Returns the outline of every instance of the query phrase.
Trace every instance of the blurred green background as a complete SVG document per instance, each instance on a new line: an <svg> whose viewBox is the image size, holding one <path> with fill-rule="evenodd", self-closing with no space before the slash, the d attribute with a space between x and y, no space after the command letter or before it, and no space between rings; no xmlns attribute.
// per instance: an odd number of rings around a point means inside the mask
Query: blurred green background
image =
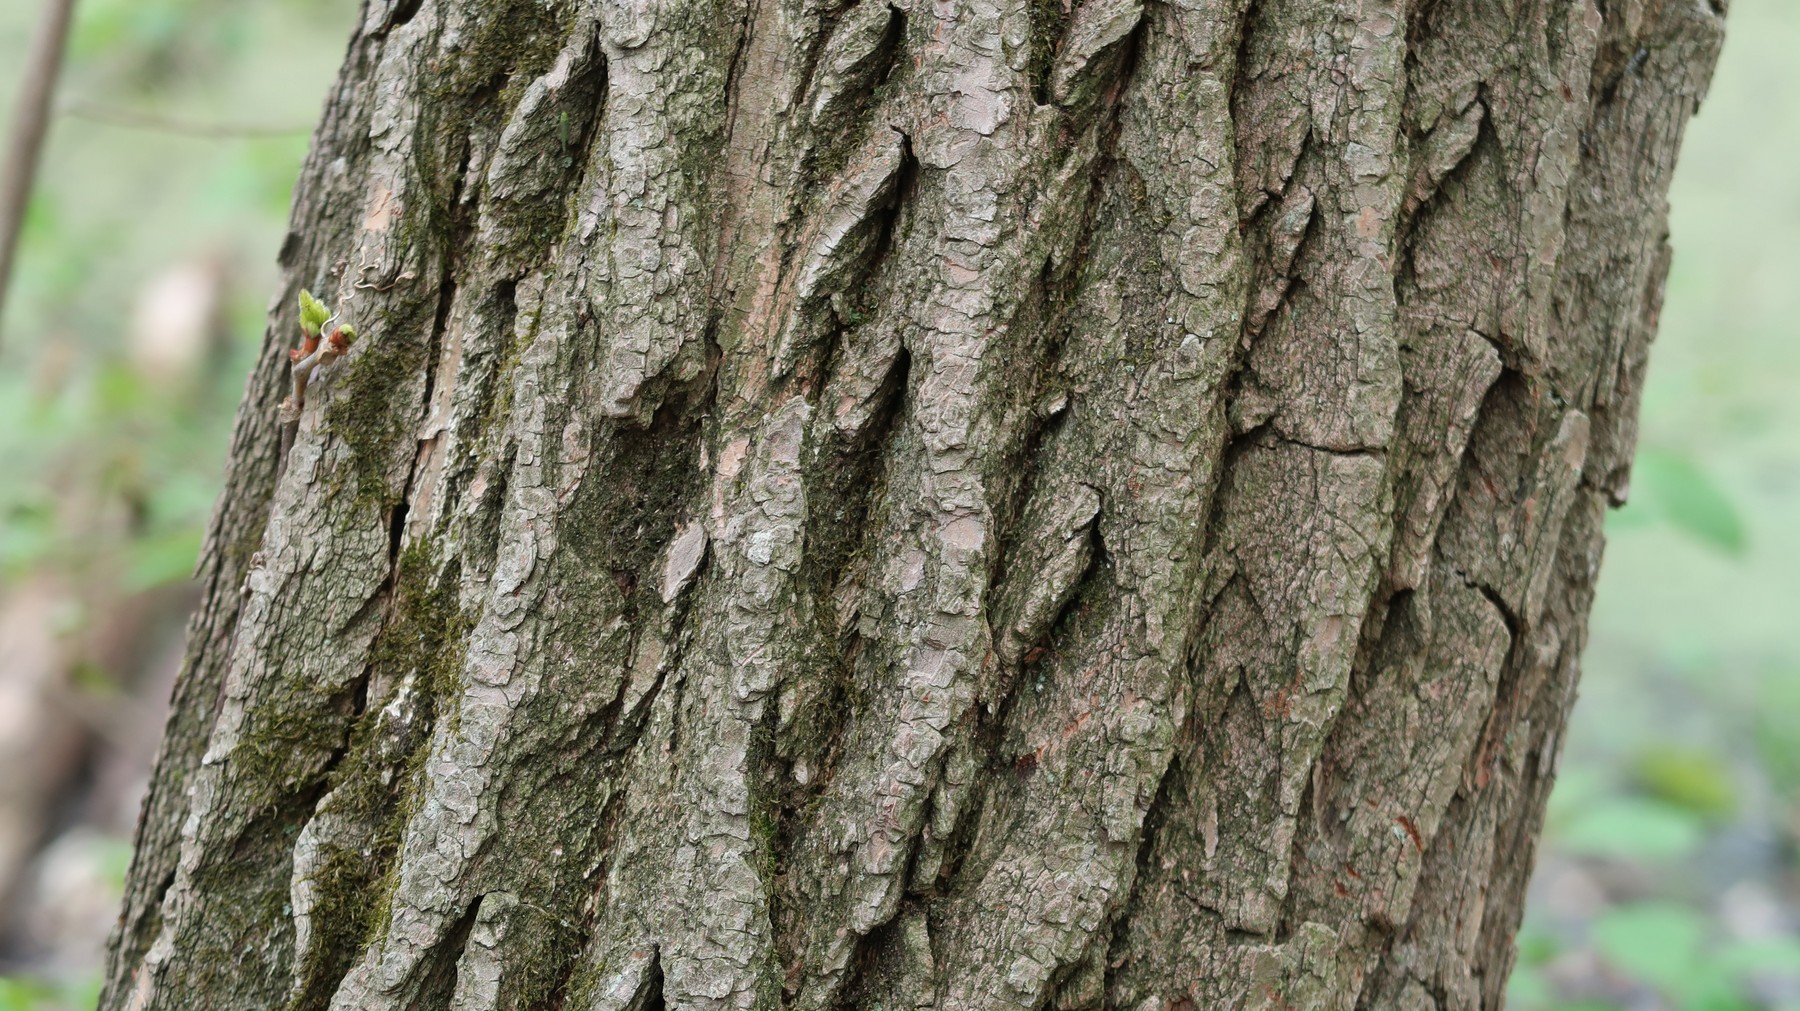
<svg viewBox="0 0 1800 1011"><path fill-rule="evenodd" d="M91 1007L100 945L112 920L137 802L194 591L186 583L218 485L233 410L259 337L293 181L357 8L353 0L82 0L51 137L0 336L0 765L12 782L0 784L0 1010ZM1675 258L1646 393L1632 505L1614 515L1583 679L1509 994L1517 1010L1800 1008L1800 458L1800 281L1800 73L1800 6L1789 0L1733 0L1725 52L1710 97L1691 129L1671 199ZM0 6L0 102L9 111L36 3Z"/></svg>
<svg viewBox="0 0 1800 1011"><path fill-rule="evenodd" d="M293 183L358 9L356 0L80 0L54 118L0 332L0 1011L93 1007L102 945L114 919L138 804L195 592L187 583L218 488L232 417L260 338ZM0 0L0 116L10 116L39 0Z"/></svg>

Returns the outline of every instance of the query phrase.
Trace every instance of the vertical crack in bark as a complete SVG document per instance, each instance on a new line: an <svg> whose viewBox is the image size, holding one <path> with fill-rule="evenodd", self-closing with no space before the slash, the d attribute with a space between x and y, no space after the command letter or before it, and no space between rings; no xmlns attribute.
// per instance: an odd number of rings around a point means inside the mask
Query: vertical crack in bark
<svg viewBox="0 0 1800 1011"><path fill-rule="evenodd" d="M385 34L408 24L418 12L424 0L388 0L391 5L380 27L375 34Z"/></svg>
<svg viewBox="0 0 1800 1011"><path fill-rule="evenodd" d="M441 940L434 946L426 961L428 965L420 991L417 1007L449 1007L457 987L459 961L469 945L470 936L478 919L485 896L475 896L456 918Z"/></svg>
<svg viewBox="0 0 1800 1011"><path fill-rule="evenodd" d="M807 51L796 95L805 126L801 167L789 201L798 206L812 187L834 178L855 141L892 123L881 123L882 93L900 58L907 25L907 13L898 5L860 0L831 21L830 27L821 33L817 46Z"/></svg>
<svg viewBox="0 0 1800 1011"><path fill-rule="evenodd" d="M1400 381L1392 318L1393 292L1379 287L1385 272L1370 271L1359 295L1344 265L1381 247L1397 196L1391 179L1405 44L1392 10L1315 11L1273 2L1255 7L1231 45L1239 57L1228 97L1239 131L1236 185L1242 205L1270 225L1248 272L1259 286L1240 327L1249 348L1230 399L1233 427L1244 433L1220 458L1220 484L1208 525L1207 619L1196 650L1196 739L1183 749L1181 800L1148 860L1146 890L1134 901L1123 969L1110 978L1108 1000L1128 1005L1146 997L1169 975L1193 979L1184 998L1204 1005L1245 1003L1251 978L1278 972L1286 1000L1306 1005L1338 990L1333 965L1342 938L1325 923L1281 924L1295 822L1312 787L1309 770L1338 716L1387 543L1385 469ZM1332 44L1311 67L1284 59L1280 40L1312 19ZM1318 333L1357 333L1357 365L1316 350ZM1321 85L1343 96L1336 116L1318 120L1313 96ZM1263 194L1293 194L1285 203L1262 212Z"/></svg>

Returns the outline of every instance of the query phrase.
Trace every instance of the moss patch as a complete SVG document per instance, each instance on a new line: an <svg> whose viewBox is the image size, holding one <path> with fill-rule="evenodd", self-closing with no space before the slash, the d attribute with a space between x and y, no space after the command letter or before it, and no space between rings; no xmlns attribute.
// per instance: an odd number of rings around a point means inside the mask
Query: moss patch
<svg viewBox="0 0 1800 1011"><path fill-rule="evenodd" d="M288 1011L323 1009L361 948L384 930L395 881L392 874L404 827L413 812L436 716L460 693L460 672L470 621L456 606L457 566L437 572L424 545L414 545L399 557L391 616L371 649L369 673L372 682L392 686L358 721L343 761L332 771L329 796L320 810L348 827L323 843L329 850L312 880L319 893L311 921L317 940L305 964L295 967L302 985L287 1005Z"/></svg>

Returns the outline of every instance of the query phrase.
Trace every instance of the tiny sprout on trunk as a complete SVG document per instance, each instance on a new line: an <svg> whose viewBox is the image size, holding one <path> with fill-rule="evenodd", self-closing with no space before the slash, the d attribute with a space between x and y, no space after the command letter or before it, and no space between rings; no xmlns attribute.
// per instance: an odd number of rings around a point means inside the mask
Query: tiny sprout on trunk
<svg viewBox="0 0 1800 1011"><path fill-rule="evenodd" d="M297 421L302 408L307 387L317 376L319 369L347 353L356 336L354 328L347 324L341 324L327 331L334 318L322 303L304 288L299 295L299 324L302 337L300 347L289 351L293 388L291 396L284 401L281 411L282 421Z"/></svg>

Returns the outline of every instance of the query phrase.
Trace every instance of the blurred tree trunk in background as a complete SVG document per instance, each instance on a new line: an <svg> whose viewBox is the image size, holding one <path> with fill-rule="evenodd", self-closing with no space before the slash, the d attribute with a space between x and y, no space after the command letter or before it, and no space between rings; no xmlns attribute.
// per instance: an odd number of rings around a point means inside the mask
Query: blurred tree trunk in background
<svg viewBox="0 0 1800 1011"><path fill-rule="evenodd" d="M1698 0L1094 0L1036 3L370 0L302 176L270 335L248 389L203 567L206 590L143 822L103 1007L214 1009L1270 1007L1498 1008L1578 664L1607 505L1624 497L1642 369L1668 264L1664 196L1685 121L1702 95L1721 37L1721 12ZM285 467L277 421L300 286L332 299L362 337L313 384Z"/></svg>

